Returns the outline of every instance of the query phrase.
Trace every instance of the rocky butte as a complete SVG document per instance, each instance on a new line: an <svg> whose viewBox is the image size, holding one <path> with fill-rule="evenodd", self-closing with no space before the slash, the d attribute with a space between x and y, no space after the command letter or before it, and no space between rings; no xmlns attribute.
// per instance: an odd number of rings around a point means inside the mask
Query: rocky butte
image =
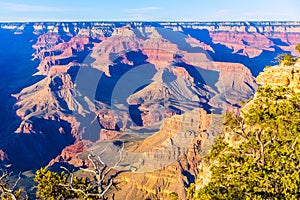
<svg viewBox="0 0 300 200"><path fill-rule="evenodd" d="M238 112L241 102L252 97L259 83L270 81L279 84L293 85L297 75L296 69L284 68L282 73L277 74L276 68L265 69L264 75L260 75L256 82L255 77L278 55L284 53L296 54L294 49L300 40L300 23L296 22L174 22L128 22L62 22L44 23L0 23L0 32L4 39L0 43L0 72L3 76L0 84L1 102L0 116L2 120L0 127L0 166L11 164L12 169L16 171L35 170L43 166L70 165L74 167L90 167L86 154L103 152L108 144L111 148L106 150L113 153L117 147L116 142L126 143L122 167L130 166L131 171L119 175L121 190L115 191L116 197L124 199L169 198L169 193L176 192L181 199L185 199L185 189L197 176L198 163L208 150L214 139L220 131L222 114L229 111ZM111 154L103 155L109 163Z"/></svg>

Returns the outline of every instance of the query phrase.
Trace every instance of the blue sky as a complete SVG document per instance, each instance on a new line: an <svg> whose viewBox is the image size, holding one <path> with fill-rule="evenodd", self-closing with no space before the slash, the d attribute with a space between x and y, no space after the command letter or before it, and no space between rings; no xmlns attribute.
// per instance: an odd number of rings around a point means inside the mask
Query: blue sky
<svg viewBox="0 0 300 200"><path fill-rule="evenodd" d="M262 21L266 20L277 21L300 21L300 1L298 0L215 0L184 0L180 1L176 0L84 0L28 0L24 1L18 0L0 0L0 21Z"/></svg>

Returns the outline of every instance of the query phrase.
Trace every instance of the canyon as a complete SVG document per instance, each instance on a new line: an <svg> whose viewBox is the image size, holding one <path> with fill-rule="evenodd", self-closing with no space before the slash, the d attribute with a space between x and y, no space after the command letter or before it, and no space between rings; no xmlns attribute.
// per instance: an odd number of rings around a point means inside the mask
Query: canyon
<svg viewBox="0 0 300 200"><path fill-rule="evenodd" d="M66 164L76 167L89 167L90 163L84 156L88 154L101 155L108 165L114 165L120 142L125 144L124 158L115 169L131 171L120 175L121 187L115 194L123 199L131 199L135 197L147 199L168 198L170 193L175 192L184 200L186 188L197 176L198 163L208 150L215 138L221 131L222 115L229 111L238 113L242 101L246 101L254 95L259 83L273 80L279 84L286 83L293 78L289 68L282 69L289 75L284 79L267 67L264 77L260 76L258 84L254 78L268 65L272 65L276 56L286 53L296 55L295 46L300 42L300 22L294 22L62 22L0 23L1 46L0 55L0 72L1 76L0 91L0 117L2 122L0 126L0 166L10 165L14 171L34 170L44 166L52 166Z"/></svg>

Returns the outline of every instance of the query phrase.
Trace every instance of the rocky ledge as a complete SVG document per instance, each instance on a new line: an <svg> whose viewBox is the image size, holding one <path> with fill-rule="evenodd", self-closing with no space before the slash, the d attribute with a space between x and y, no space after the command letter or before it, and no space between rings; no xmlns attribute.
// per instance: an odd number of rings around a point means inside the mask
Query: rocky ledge
<svg viewBox="0 0 300 200"><path fill-rule="evenodd" d="M298 57L298 59L294 65L288 66L283 65L269 66L264 69L264 72L260 73L256 80L258 84L264 85L277 86L285 86L294 89L295 92L300 92L300 60Z"/></svg>

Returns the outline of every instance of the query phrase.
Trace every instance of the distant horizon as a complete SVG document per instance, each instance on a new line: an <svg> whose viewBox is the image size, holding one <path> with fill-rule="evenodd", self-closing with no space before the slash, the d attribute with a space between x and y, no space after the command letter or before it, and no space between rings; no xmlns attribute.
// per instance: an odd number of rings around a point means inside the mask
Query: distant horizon
<svg viewBox="0 0 300 200"><path fill-rule="evenodd" d="M184 1L174 0L155 0L139 1L135 0L127 1L120 0L108 1L89 0L88 2L77 0L70 1L46 0L41 1L33 0L26 0L25 2L21 0L0 0L0 22L43 22L47 21L52 22L57 22L64 21L68 22L73 21L123 21L127 22L132 21L165 21L196 22L203 21L207 22L232 21L300 21L300 15L297 8L300 8L300 1L296 0L253 0L249 1L231 0L216 0L206 1L188 0Z"/></svg>
<svg viewBox="0 0 300 200"><path fill-rule="evenodd" d="M256 20L239 20L241 21L234 20L214 21L191 21L185 20L187 21L165 20L160 21L158 20L152 20L154 21L148 20L150 21L142 20L141 21L135 20L130 21L112 20L73 20L75 21L69 20L63 20L59 21L55 20L51 20L45 21L47 20L43 21L0 21L0 23L78 23L87 22L91 23L96 22L96 23L100 22L105 23L119 22L124 23L131 23L135 22L140 23L146 22L151 23L194 23L215 23L230 22L234 23L235 22L248 22L252 23L261 22L272 22L276 23L277 22L295 22L300 23L300 20L260 20L262 21Z"/></svg>

